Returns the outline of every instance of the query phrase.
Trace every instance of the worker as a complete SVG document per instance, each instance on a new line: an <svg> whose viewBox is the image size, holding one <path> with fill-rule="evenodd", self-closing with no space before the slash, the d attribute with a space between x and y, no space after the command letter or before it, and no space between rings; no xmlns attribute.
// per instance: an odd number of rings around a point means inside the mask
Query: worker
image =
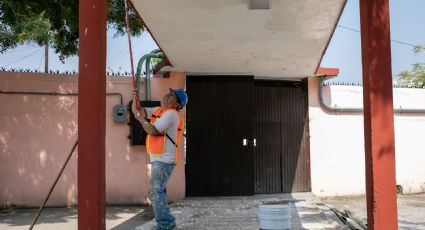
<svg viewBox="0 0 425 230"><path fill-rule="evenodd" d="M172 229L176 227L175 217L171 214L167 201L167 195L166 186L174 168L177 163L178 155L178 145L183 129L184 123L178 113L188 102L188 97L184 89L170 89L168 93L162 98L161 107L151 108L137 106L138 99L135 95L132 106L132 111L135 117L142 125L143 129L147 132L146 147L150 156L151 168L151 174L149 195L152 205L156 221L156 225L153 229L161 230L164 229Z"/></svg>

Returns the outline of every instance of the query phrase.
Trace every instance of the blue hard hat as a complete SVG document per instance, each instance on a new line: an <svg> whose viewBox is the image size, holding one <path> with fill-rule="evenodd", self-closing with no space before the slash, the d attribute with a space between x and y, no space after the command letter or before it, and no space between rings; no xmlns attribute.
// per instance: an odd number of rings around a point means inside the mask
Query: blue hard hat
<svg viewBox="0 0 425 230"><path fill-rule="evenodd" d="M180 105L183 107L186 106L186 105L188 101L188 97L184 89L180 88L176 88L174 89L170 88L170 92L171 90L176 96Z"/></svg>

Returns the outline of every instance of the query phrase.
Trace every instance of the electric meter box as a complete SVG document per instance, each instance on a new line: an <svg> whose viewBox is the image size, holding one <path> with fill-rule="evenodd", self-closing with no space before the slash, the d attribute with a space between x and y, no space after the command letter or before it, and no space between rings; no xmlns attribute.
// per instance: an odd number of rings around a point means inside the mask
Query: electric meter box
<svg viewBox="0 0 425 230"><path fill-rule="evenodd" d="M113 116L114 122L121 123L126 123L127 121L127 107L123 104L118 104L114 106L113 107Z"/></svg>

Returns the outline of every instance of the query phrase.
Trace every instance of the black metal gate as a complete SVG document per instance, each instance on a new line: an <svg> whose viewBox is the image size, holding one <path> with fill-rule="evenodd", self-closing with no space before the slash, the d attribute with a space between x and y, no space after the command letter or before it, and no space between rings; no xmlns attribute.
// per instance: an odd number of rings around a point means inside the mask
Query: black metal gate
<svg viewBox="0 0 425 230"><path fill-rule="evenodd" d="M308 128L307 113L308 109L307 86L307 81L298 82L278 81L262 81L256 80L255 83L254 99L255 113L254 135L257 140L257 146L255 150L255 193L264 193L299 192L311 190L310 182L310 178L308 140Z"/></svg>
<svg viewBox="0 0 425 230"><path fill-rule="evenodd" d="M252 144L254 114L253 97L254 81L252 76L187 76L187 92L189 96L189 102L187 109L186 176L186 196L254 195L254 158L252 145L243 146L243 139Z"/></svg>
<svg viewBox="0 0 425 230"><path fill-rule="evenodd" d="M308 105L307 82L270 81L258 80L254 82L253 77L241 76L187 76L187 90L190 101L187 108L186 177L186 196L250 195L256 194L311 191L310 178L308 127ZM257 145L254 149L254 139ZM247 145L243 145L245 138Z"/></svg>

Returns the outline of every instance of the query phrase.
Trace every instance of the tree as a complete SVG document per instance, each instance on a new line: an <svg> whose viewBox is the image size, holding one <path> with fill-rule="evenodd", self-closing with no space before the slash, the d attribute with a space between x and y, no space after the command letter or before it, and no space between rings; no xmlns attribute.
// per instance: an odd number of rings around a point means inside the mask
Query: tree
<svg viewBox="0 0 425 230"><path fill-rule="evenodd" d="M78 0L0 0L0 54L19 45L30 43L35 43L41 46L48 44L53 47L58 54L61 61L68 57L78 54ZM113 36L121 36L125 34L126 23L125 21L124 0L108 0L108 14L107 18L108 28L113 28L118 32ZM130 8L129 13L129 19L131 25L130 32L132 36L140 36L144 29L143 25L134 11Z"/></svg>
<svg viewBox="0 0 425 230"><path fill-rule="evenodd" d="M404 71L403 71L398 74L399 78L399 82L408 86L419 87L425 87L425 63L424 63L419 62L412 65L412 70ZM421 53L425 53L425 46L421 46L419 45L414 47L413 51L417 54Z"/></svg>

